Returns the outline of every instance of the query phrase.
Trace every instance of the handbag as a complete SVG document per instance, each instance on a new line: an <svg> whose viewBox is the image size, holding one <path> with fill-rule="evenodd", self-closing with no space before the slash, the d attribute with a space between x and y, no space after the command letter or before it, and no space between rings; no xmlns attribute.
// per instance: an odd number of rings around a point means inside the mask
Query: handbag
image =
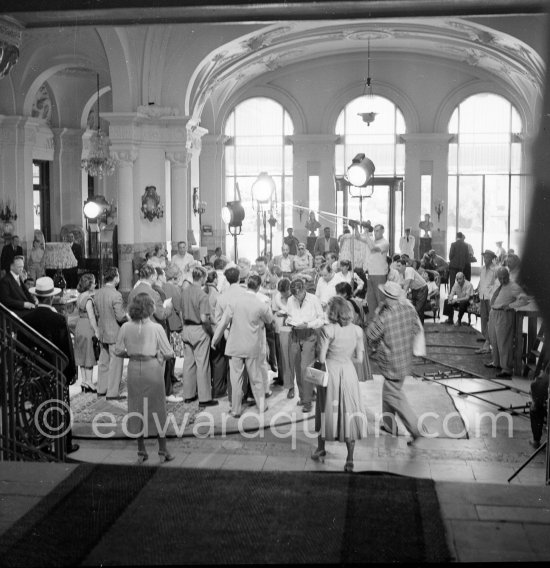
<svg viewBox="0 0 550 568"><path fill-rule="evenodd" d="M325 364L315 361L314 363L306 368L305 376L304 379L309 382L317 386L321 386L326 387L328 384L328 378L329 374L326 368Z"/></svg>
<svg viewBox="0 0 550 568"><path fill-rule="evenodd" d="M98 361L100 356L101 350L101 345L99 340L96 336L92 336L92 338L93 350L96 361Z"/></svg>
<svg viewBox="0 0 550 568"><path fill-rule="evenodd" d="M184 357L184 344L182 336L180 331L171 331L170 334L170 343L176 357Z"/></svg>
<svg viewBox="0 0 550 568"><path fill-rule="evenodd" d="M426 347L425 336L423 328L421 328L420 332L415 335L413 339L413 344L412 348L414 356L421 357L426 356L427 350L426 352Z"/></svg>

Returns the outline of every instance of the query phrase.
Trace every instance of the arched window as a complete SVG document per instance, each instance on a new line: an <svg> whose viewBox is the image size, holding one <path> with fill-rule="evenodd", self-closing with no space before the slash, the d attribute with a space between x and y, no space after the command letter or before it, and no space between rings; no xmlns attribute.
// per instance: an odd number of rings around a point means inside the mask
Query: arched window
<svg viewBox="0 0 550 568"><path fill-rule="evenodd" d="M238 199L239 192L245 212L241 235L238 239L238 257L248 257L253 263L258 255L272 252L274 256L281 253L282 237L288 227L292 227L293 178L292 145L288 143L286 137L293 134L293 125L289 115L279 103L263 97L249 99L237 105L228 118L224 133L229 137L225 150L225 193L227 201ZM271 204L265 205L261 211L252 196L252 186L261 172L266 172L274 179L277 194ZM234 255L234 239L228 235L226 241L228 254ZM276 225L271 226L269 222L271 214L277 221ZM264 243L264 233L267 238Z"/></svg>
<svg viewBox="0 0 550 568"><path fill-rule="evenodd" d="M518 250L520 243L521 212L525 197L526 184L531 182L526 175L522 175L522 124L519 114L510 102L498 95L487 93L472 95L457 106L449 122L449 133L453 135L449 148L449 173L447 219L447 250L455 239L457 230L463 232L468 243L472 245L478 264L482 261L482 252L486 249L494 250L496 241L503 241L503 247Z"/></svg>
<svg viewBox="0 0 550 568"><path fill-rule="evenodd" d="M335 173L337 177L343 176L357 153L364 153L375 164L375 182L388 180L387 184L376 185L371 197L365 198L351 196L360 194L358 190L348 190L341 184L337 184L336 199L336 208L338 215L338 234L342 233L342 217L364 221L370 220L373 225L380 223L385 226L386 231L385 235L394 251L402 231L402 184L392 185L391 180L395 178L402 178L405 170L405 146L399 136L405 133L405 121L402 113L392 101L382 97L374 96L370 107L366 108L365 97L362 96L348 103L339 116L336 125L336 134L340 137L335 150ZM376 116L369 126L359 114L376 109Z"/></svg>

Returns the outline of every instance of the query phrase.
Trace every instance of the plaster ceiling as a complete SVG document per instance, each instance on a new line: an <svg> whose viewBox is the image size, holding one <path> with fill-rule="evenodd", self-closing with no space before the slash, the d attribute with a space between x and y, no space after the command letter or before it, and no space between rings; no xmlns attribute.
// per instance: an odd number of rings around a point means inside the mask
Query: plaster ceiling
<svg viewBox="0 0 550 568"><path fill-rule="evenodd" d="M536 52L519 39L479 24L456 18L415 18L402 20L382 19L364 21L310 22L283 22L271 25L241 37L220 47L208 55L198 67L187 92L186 107L197 118L208 98L218 105L245 85L266 74L274 73L294 64L345 54L366 53L369 40L372 61L376 61L377 55L383 53L388 61L410 55L445 59L447 64L468 67L479 76L489 74L507 83L526 101L534 102L540 97L544 76L544 62Z"/></svg>

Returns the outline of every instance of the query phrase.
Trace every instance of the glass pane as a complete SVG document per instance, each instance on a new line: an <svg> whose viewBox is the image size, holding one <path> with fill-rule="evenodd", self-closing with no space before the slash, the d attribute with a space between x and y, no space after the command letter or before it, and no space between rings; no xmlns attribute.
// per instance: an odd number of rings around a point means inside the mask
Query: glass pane
<svg viewBox="0 0 550 568"><path fill-rule="evenodd" d="M509 241L502 244L505 249L511 248L521 256L522 250L522 234L523 236L522 226L525 227L525 207L522 207L522 194L524 205L532 190L531 183L533 178L526 176L511 176L511 182L510 209L510 228Z"/></svg>
<svg viewBox="0 0 550 568"><path fill-rule="evenodd" d="M458 191L458 205L459 209L458 222L458 230L464 233L466 237L465 241L472 246L478 262L471 265L478 266L481 258L482 238L482 216L483 176L461 176Z"/></svg>
<svg viewBox="0 0 550 568"><path fill-rule="evenodd" d="M33 163L33 185L40 185L40 167L36 164Z"/></svg>
<svg viewBox="0 0 550 568"><path fill-rule="evenodd" d="M447 215L447 249L444 255L446 257L451 244L456 240L456 234L458 230L456 221L457 217L457 186L458 180L457 176L449 176L448 181L448 192Z"/></svg>
<svg viewBox="0 0 550 568"><path fill-rule="evenodd" d="M421 175L421 198L420 202L421 218L423 219L425 214L427 213L431 215L432 201L432 174L428 175Z"/></svg>
<svg viewBox="0 0 550 568"><path fill-rule="evenodd" d="M367 199L363 200L363 211L362 220L370 220L372 225L382 224L385 228L385 236L391 243L391 235L389 235L389 194L390 190L388 186L376 186L372 197Z"/></svg>
<svg viewBox="0 0 550 568"><path fill-rule="evenodd" d="M507 248L508 235L508 226L509 204L508 190L509 176L486 176L485 181L485 210L484 237L483 248L495 251L496 241L503 241L504 248Z"/></svg>
<svg viewBox="0 0 550 568"><path fill-rule="evenodd" d="M40 191L38 190L33 190L33 226L34 230L42 230L41 223L41 219L40 210L41 206ZM34 176L34 165L33 167L33 178Z"/></svg>
<svg viewBox="0 0 550 568"><path fill-rule="evenodd" d="M394 228L395 226L394 235L394 239L393 246L390 242L391 252L399 251L399 244L400 236L404 233L403 226L403 191L394 191L394 202L395 206L394 211Z"/></svg>
<svg viewBox="0 0 550 568"><path fill-rule="evenodd" d="M309 202L305 206L314 211L318 211L319 207L319 176L315 175L316 176L309 176L308 185L308 190ZM308 215L308 211L304 211L304 215ZM336 193L342 193L341 191Z"/></svg>

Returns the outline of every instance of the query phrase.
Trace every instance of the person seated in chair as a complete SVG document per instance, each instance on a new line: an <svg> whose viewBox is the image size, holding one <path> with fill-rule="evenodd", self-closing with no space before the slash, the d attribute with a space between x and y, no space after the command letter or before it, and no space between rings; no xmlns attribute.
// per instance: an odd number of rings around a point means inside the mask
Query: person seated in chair
<svg viewBox="0 0 550 568"><path fill-rule="evenodd" d="M427 271L427 278L428 292L427 303L426 308L430 308L434 313L439 311L440 297L439 288L435 280L435 276L434 271Z"/></svg>
<svg viewBox="0 0 550 568"><path fill-rule="evenodd" d="M456 280L447 299L444 301L443 314L449 318L444 322L452 325L454 316L454 308L458 309L458 314L457 321L453 324L459 327L462 323L462 318L465 312L466 313L471 300L472 300L474 293L472 284L466 280L464 275L461 271L456 274Z"/></svg>
<svg viewBox="0 0 550 568"><path fill-rule="evenodd" d="M542 372L531 382L530 391L532 402L529 408L531 427L533 439L530 443L534 448L540 447L545 419L547 415L547 409L549 382L548 366L546 371Z"/></svg>

